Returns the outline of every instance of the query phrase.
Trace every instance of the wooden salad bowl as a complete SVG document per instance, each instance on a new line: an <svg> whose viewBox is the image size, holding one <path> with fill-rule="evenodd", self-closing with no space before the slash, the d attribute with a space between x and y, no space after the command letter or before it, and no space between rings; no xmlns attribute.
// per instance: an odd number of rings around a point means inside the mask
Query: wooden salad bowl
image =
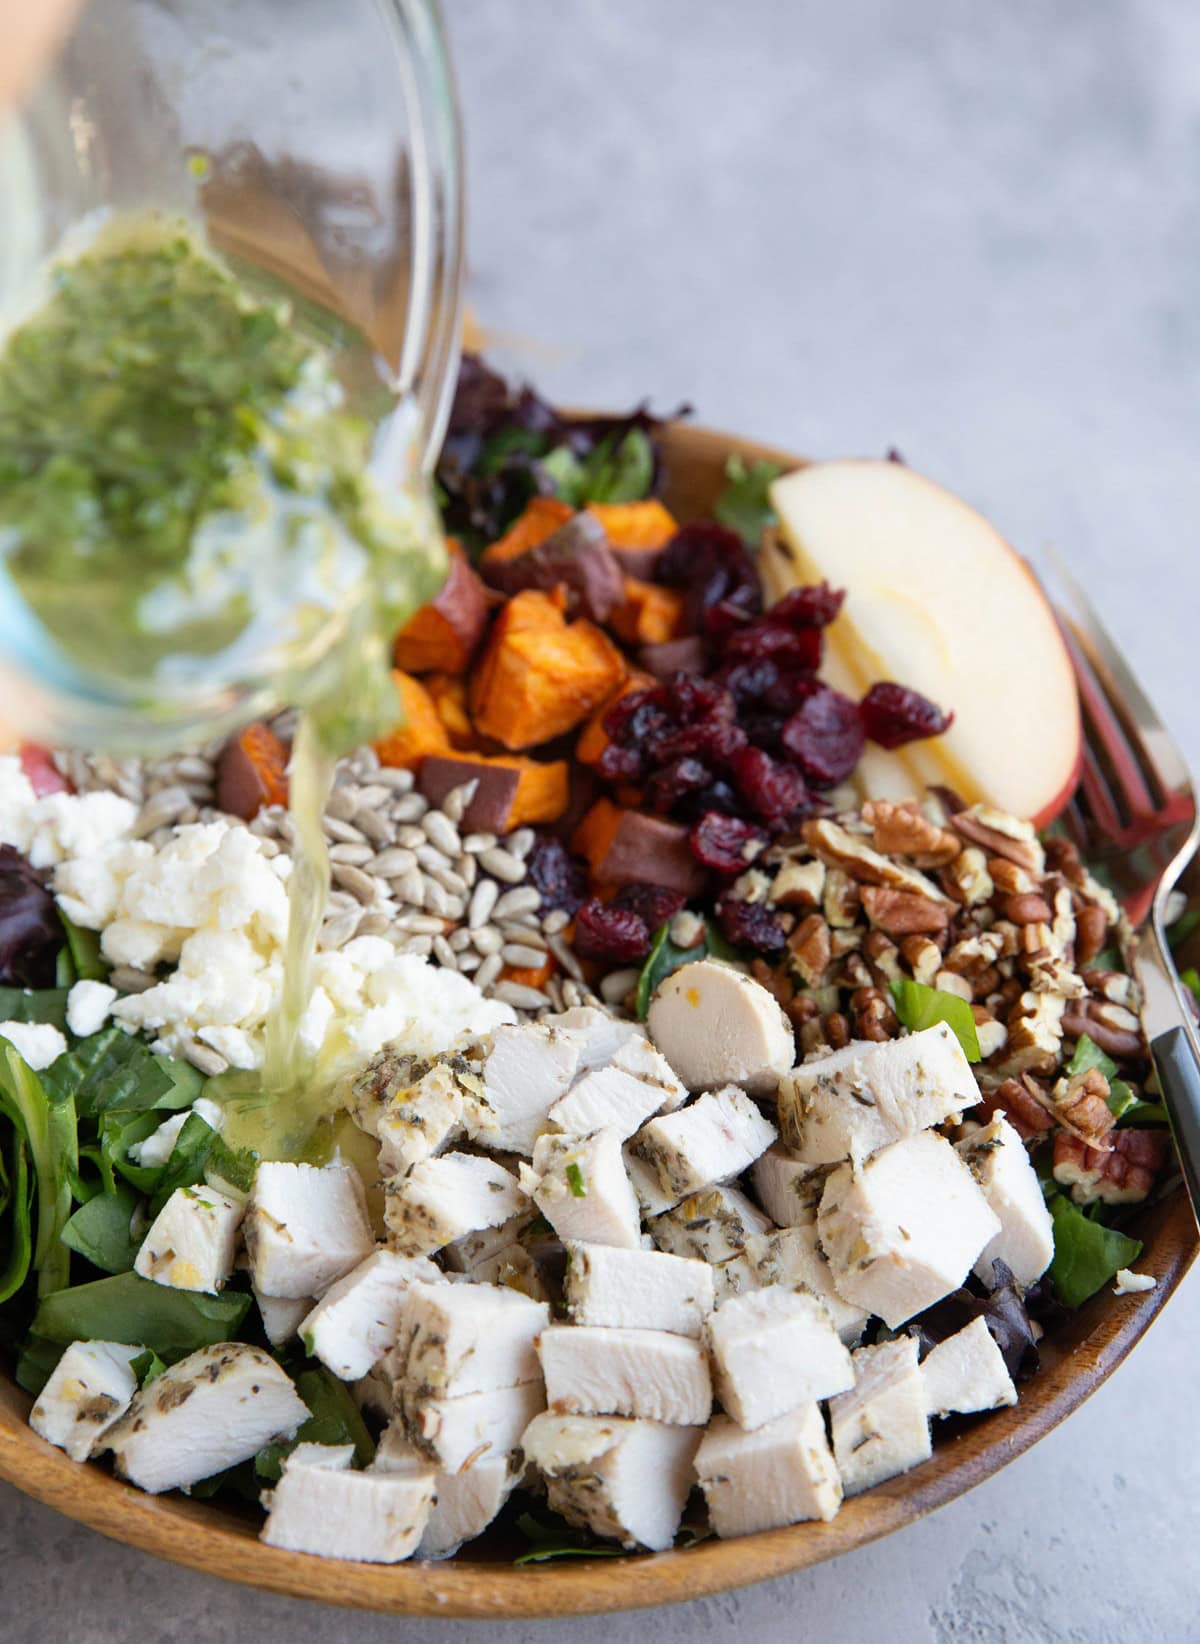
<svg viewBox="0 0 1200 1644"><path fill-rule="evenodd" d="M0 1475L31 1496L103 1534L173 1562L261 1588L333 1604L402 1614L495 1619L600 1613L682 1601L770 1579L819 1563L899 1529L990 1477L1060 1423L1115 1370L1164 1307L1198 1252L1197 1232L1184 1192L1179 1189L1141 1213L1129 1229L1145 1241L1137 1270L1155 1275L1157 1289L1135 1298L1116 1298L1108 1285L1041 1342L1042 1367L1012 1408L940 1424L932 1458L912 1472L846 1502L832 1523L808 1523L728 1541L708 1539L688 1549L653 1555L571 1558L539 1565L513 1565L524 1545L514 1533L491 1532L452 1561L387 1566L328 1560L269 1548L256 1538L260 1519L252 1511L189 1500L178 1494L155 1498L119 1481L101 1464L78 1465L34 1434L26 1423L31 1399L0 1373ZM795 461L784 454L723 434L675 423L665 431L669 506L683 519L708 513L722 487L727 456ZM1189 888L1200 895L1200 874Z"/></svg>

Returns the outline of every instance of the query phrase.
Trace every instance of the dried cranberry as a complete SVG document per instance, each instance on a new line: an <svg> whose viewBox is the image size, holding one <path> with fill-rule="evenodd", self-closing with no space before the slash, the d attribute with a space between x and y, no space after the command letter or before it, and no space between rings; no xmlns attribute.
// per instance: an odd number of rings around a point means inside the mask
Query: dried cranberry
<svg viewBox="0 0 1200 1644"><path fill-rule="evenodd" d="M821 631L814 628L795 630L767 618L749 625L729 635L724 644L722 655L725 660L747 658L758 661L768 657L778 663L795 669L815 671L820 665L822 650Z"/></svg>
<svg viewBox="0 0 1200 1644"><path fill-rule="evenodd" d="M742 715L741 724L748 739L756 747L776 755L782 752L781 732L786 721L784 714L773 714L762 710Z"/></svg>
<svg viewBox="0 0 1200 1644"><path fill-rule="evenodd" d="M749 658L732 661L721 666L713 677L722 683L732 696L737 706L741 708L758 701L779 682L781 675L780 665L769 657Z"/></svg>
<svg viewBox="0 0 1200 1644"><path fill-rule="evenodd" d="M722 599L704 608L702 620L704 634L719 647L728 635L744 626L752 620L753 612L731 599Z"/></svg>
<svg viewBox="0 0 1200 1644"><path fill-rule="evenodd" d="M735 713L735 705L732 698L719 681L701 676L679 674L668 683L663 693L667 709L684 723L711 718L732 720Z"/></svg>
<svg viewBox="0 0 1200 1644"><path fill-rule="evenodd" d="M849 777L856 767L862 754L865 737L857 705L838 691L825 687L810 696L787 722L782 731L782 743L809 781L820 787L831 787Z"/></svg>
<svg viewBox="0 0 1200 1644"><path fill-rule="evenodd" d="M783 823L804 809L810 798L802 774L792 766L781 763L762 750L751 746L743 750L734 760L734 774L738 789L754 813L766 823Z"/></svg>
<svg viewBox="0 0 1200 1644"><path fill-rule="evenodd" d="M709 811L717 811L727 815L739 815L743 809L743 802L726 781L718 780L703 789L685 796L675 808L675 816L680 820L691 823L698 821Z"/></svg>
<svg viewBox="0 0 1200 1644"><path fill-rule="evenodd" d="M644 778L646 765L644 752L636 748L624 748L610 741L602 750L596 762L596 768L600 775L613 784L637 784Z"/></svg>
<svg viewBox="0 0 1200 1644"><path fill-rule="evenodd" d="M911 741L941 734L953 723L953 713L945 713L921 694L898 684L885 682L874 685L860 704L860 714L865 733L872 741L887 749L894 749Z"/></svg>
<svg viewBox="0 0 1200 1644"><path fill-rule="evenodd" d="M772 619L791 627L806 628L822 628L832 623L839 613L846 597L845 590L831 588L826 582L793 588L770 608L769 614Z"/></svg>
<svg viewBox="0 0 1200 1644"><path fill-rule="evenodd" d="M550 834L539 834L527 858L526 879L540 893L542 913L560 909L573 914L586 895L586 869L580 861L570 856L561 840Z"/></svg>
<svg viewBox="0 0 1200 1644"><path fill-rule="evenodd" d="M684 756L652 772L645 785L645 797L650 809L661 815L669 814L678 801L688 793L703 789L711 783L713 774L707 765L694 758Z"/></svg>
<svg viewBox="0 0 1200 1644"><path fill-rule="evenodd" d="M621 887L607 906L630 911L640 916L650 932L654 932L685 905L686 898L683 894L660 885L645 883L636 883Z"/></svg>
<svg viewBox="0 0 1200 1644"><path fill-rule="evenodd" d="M771 711L785 716L793 712L810 696L823 689L821 683L811 672L791 670L780 668L774 681L762 695L762 706Z"/></svg>
<svg viewBox="0 0 1200 1644"><path fill-rule="evenodd" d="M700 522L683 527L665 547L657 569L660 581L685 589L685 618L690 632L704 629L707 610L718 605L726 606L715 620L722 628L741 611L754 615L761 607L761 590L754 564L740 535L717 524Z"/></svg>
<svg viewBox="0 0 1200 1644"><path fill-rule="evenodd" d="M646 921L637 912L601 902L598 898L590 897L576 911L573 944L579 955L626 964L641 960L649 950L651 937Z"/></svg>
<svg viewBox="0 0 1200 1644"><path fill-rule="evenodd" d="M674 760L690 756L701 758L711 766L725 767L747 742L746 732L737 724L723 720L709 719L688 725L655 743L654 752L656 759Z"/></svg>
<svg viewBox="0 0 1200 1644"><path fill-rule="evenodd" d="M704 865L724 873L734 874L743 872L755 853L746 848L754 844L766 844L767 837L763 830L739 817L711 811L702 816L690 832L690 843L693 853Z"/></svg>
<svg viewBox="0 0 1200 1644"><path fill-rule="evenodd" d="M727 897L717 903L716 914L724 934L732 944L765 952L777 952L785 946L786 935L779 921L766 905Z"/></svg>
<svg viewBox="0 0 1200 1644"><path fill-rule="evenodd" d="M667 723L665 690L659 686L627 693L608 709L602 722L603 731L611 740L623 746L642 742L655 729Z"/></svg>

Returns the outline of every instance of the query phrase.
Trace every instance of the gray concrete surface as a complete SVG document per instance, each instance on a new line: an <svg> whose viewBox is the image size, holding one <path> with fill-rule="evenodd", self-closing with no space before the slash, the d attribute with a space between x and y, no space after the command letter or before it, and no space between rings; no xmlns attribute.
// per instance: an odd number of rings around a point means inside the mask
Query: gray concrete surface
<svg viewBox="0 0 1200 1644"><path fill-rule="evenodd" d="M741 0L454 0L452 24L470 136L472 303L490 326L524 342L515 357L550 392L591 404L691 399L702 419L820 455L900 448L910 461L966 494L1033 556L1056 543L1081 572L1145 680L1200 762L1194 621L1200 582L1195 536L1200 506L1200 12L1186 0L995 0L987 6L955 0ZM0 1492L0 1636L9 1644L241 1644L370 1644L475 1638L620 1644L654 1633L665 1644L740 1638L774 1644L809 1636L845 1644L1175 1644L1200 1639L1200 1458L1194 1393L1200 1334L1200 1279L1192 1277L1128 1365L1067 1425L989 1484L907 1532L812 1573L655 1615L478 1627L358 1616L237 1590L123 1550L16 1496ZM980 657L1002 691L1007 656Z"/></svg>

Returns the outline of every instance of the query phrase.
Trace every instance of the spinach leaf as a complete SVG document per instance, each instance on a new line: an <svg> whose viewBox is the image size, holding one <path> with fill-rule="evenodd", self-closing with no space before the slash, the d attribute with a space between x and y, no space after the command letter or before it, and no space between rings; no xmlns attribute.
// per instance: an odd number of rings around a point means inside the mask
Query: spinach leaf
<svg viewBox="0 0 1200 1644"><path fill-rule="evenodd" d="M70 1214L72 1198L71 1182L78 1174L77 1125L74 1106L69 1097L50 1101L41 1082L12 1045L0 1040L0 1113L12 1124L27 1146L33 1173L33 1189L36 1202L36 1228L32 1264L38 1274L39 1294L44 1295L68 1282L69 1254L59 1236Z"/></svg>
<svg viewBox="0 0 1200 1644"><path fill-rule="evenodd" d="M517 1566L544 1562L563 1557L621 1556L623 1549L598 1543L587 1543L577 1538L577 1533L561 1519L550 1525L541 1521L527 1511L516 1519L516 1527L531 1544L529 1550L512 1561Z"/></svg>
<svg viewBox="0 0 1200 1644"><path fill-rule="evenodd" d="M1055 1254L1049 1271L1059 1298L1068 1307L1078 1307L1114 1276L1120 1268L1131 1266L1143 1249L1141 1241L1110 1228L1086 1215L1061 1193L1050 1200L1049 1207L1052 1216Z"/></svg>
<svg viewBox="0 0 1200 1644"><path fill-rule="evenodd" d="M66 1004L69 988L58 987L34 991L10 987L0 987L0 1020L49 1024L66 1033Z"/></svg>
<svg viewBox="0 0 1200 1644"><path fill-rule="evenodd" d="M1169 1125L1169 1117L1165 1105L1160 1102L1150 1102L1143 1099L1135 1099L1132 1103L1122 1108L1118 1116L1120 1125L1137 1127L1164 1126Z"/></svg>
<svg viewBox="0 0 1200 1644"><path fill-rule="evenodd" d="M15 1367L15 1379L21 1388L36 1398L40 1394L60 1360L67 1344L52 1342L31 1333L24 1339Z"/></svg>
<svg viewBox="0 0 1200 1644"><path fill-rule="evenodd" d="M968 1061L977 1062L982 1060L974 1018L969 1004L957 995L932 988L908 978L898 978L890 983L898 1020L912 1031L924 1030L944 1020L958 1039Z"/></svg>
<svg viewBox="0 0 1200 1644"><path fill-rule="evenodd" d="M176 1109L192 1105L203 1086L203 1076L188 1064L154 1055L143 1041L112 1025L83 1040L45 1072L47 1088L74 1097L80 1116L92 1117L110 1110Z"/></svg>
<svg viewBox="0 0 1200 1644"><path fill-rule="evenodd" d="M189 1114L175 1142L170 1156L161 1174L149 1206L151 1217L156 1216L176 1189L194 1185L204 1179L205 1167L216 1132L201 1116L193 1112Z"/></svg>
<svg viewBox="0 0 1200 1644"><path fill-rule="evenodd" d="M252 1300L249 1293L227 1289L217 1296L160 1286L129 1272L58 1291L41 1301L31 1327L35 1334L65 1346L76 1340L105 1339L150 1348L169 1364L200 1348L234 1339Z"/></svg>
<svg viewBox="0 0 1200 1644"><path fill-rule="evenodd" d="M107 1192L115 1190L115 1173L119 1174L146 1196L156 1191L163 1175L164 1165L144 1166L134 1163L129 1156L130 1147L150 1137L163 1121L161 1113L156 1111L132 1113L119 1110L102 1114L100 1121L100 1148L99 1167Z"/></svg>
<svg viewBox="0 0 1200 1644"><path fill-rule="evenodd" d="M26 1143L24 1137L14 1125L9 1130L7 1140L8 1155L0 1145L0 1176L3 1180L4 1242L7 1252L0 1270L0 1303L8 1300L23 1284L29 1270L32 1254L31 1196Z"/></svg>
<svg viewBox="0 0 1200 1644"><path fill-rule="evenodd" d="M1115 1118L1120 1119L1138 1105L1138 1097L1132 1087L1125 1081L1118 1079L1112 1079L1109 1085L1109 1093L1106 1099L1108 1107Z"/></svg>
<svg viewBox="0 0 1200 1644"><path fill-rule="evenodd" d="M58 913L66 935L66 951L70 959L75 979L106 981L108 974L108 968L101 956L99 932L80 928L59 907Z"/></svg>
<svg viewBox="0 0 1200 1644"><path fill-rule="evenodd" d="M279 1479L283 1460L298 1444L306 1442L328 1445L354 1444L355 1449L354 1464L360 1467L368 1465L374 1454L374 1444L360 1412L346 1385L321 1366L302 1370L293 1377L298 1394L309 1410L309 1417L299 1428L293 1440L264 1447L255 1458L255 1469L260 1478L271 1481Z"/></svg>
<svg viewBox="0 0 1200 1644"><path fill-rule="evenodd" d="M248 1148L232 1149L218 1133L213 1139L207 1158L204 1175L205 1180L212 1185L226 1184L237 1191L248 1194L252 1189L259 1158L257 1153Z"/></svg>
<svg viewBox="0 0 1200 1644"><path fill-rule="evenodd" d="M635 1014L639 1020L645 1020L653 994L666 978L685 964L709 957L733 963L737 963L737 954L716 926L706 921L701 941L689 948L683 948L671 941L669 921L659 928L640 972L635 995Z"/></svg>
<svg viewBox="0 0 1200 1644"><path fill-rule="evenodd" d="M130 1366L138 1381L139 1389L148 1385L164 1372L167 1367L159 1356L151 1350L147 1349L131 1360Z"/></svg>
<svg viewBox="0 0 1200 1644"><path fill-rule="evenodd" d="M1113 1079L1117 1072L1117 1064L1084 1032L1079 1039L1074 1053L1066 1069L1068 1075L1079 1075L1097 1068L1109 1080Z"/></svg>
<svg viewBox="0 0 1200 1644"><path fill-rule="evenodd" d="M126 1183L118 1182L113 1192L94 1195L77 1209L67 1222L62 1233L63 1242L103 1272L114 1274L129 1271L133 1266L141 1240L131 1232L132 1219L139 1202L139 1195Z"/></svg>
<svg viewBox="0 0 1200 1644"><path fill-rule="evenodd" d="M726 466L726 485L713 509L713 515L723 525L737 532L750 549L757 549L763 529L776 523L776 516L768 495L770 484L784 472L783 466L760 458L747 465L739 453L729 456Z"/></svg>

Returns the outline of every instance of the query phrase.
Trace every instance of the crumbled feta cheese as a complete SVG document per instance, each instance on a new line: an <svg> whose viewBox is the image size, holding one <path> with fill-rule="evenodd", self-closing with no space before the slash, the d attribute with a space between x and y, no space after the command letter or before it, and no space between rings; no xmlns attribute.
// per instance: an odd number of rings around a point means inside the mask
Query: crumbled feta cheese
<svg viewBox="0 0 1200 1644"><path fill-rule="evenodd" d="M410 1393L420 1396L448 1398L542 1381L535 1344L536 1337L549 1321L549 1308L508 1288L464 1283L428 1283L417 1280L409 1286L402 1313L397 1350L397 1378Z"/></svg>
<svg viewBox="0 0 1200 1644"><path fill-rule="evenodd" d="M1000 1231L1000 1223L973 1177L949 1143L934 1131L923 1131L881 1149L861 1165L845 1164L833 1172L826 1183L818 1216L818 1230L836 1288L848 1300L880 1316L893 1330L961 1285L988 1242Z"/></svg>
<svg viewBox="0 0 1200 1644"><path fill-rule="evenodd" d="M139 1249L133 1268L141 1277L171 1288L217 1294L232 1273L238 1233L243 1217L245 1206L214 1188L201 1184L175 1189L151 1225Z"/></svg>
<svg viewBox="0 0 1200 1644"><path fill-rule="evenodd" d="M347 1466L296 1459L299 1451L285 1461L278 1484L261 1498L269 1514L259 1536L269 1545L324 1557L379 1563L397 1563L411 1556L417 1549L431 1511L436 1486L433 1469L413 1469L400 1472L356 1471ZM302 1446L306 1452L316 1447Z"/></svg>
<svg viewBox="0 0 1200 1644"><path fill-rule="evenodd" d="M726 1412L746 1430L758 1427L791 1410L845 1391L855 1383L850 1354L839 1338L824 1305L808 1292L776 1286L723 1300L706 1325L706 1338L713 1357L717 1395Z"/></svg>
<svg viewBox="0 0 1200 1644"><path fill-rule="evenodd" d="M623 1248L574 1241L568 1242L564 1292L568 1313L576 1326L609 1326L664 1331L694 1338L700 1337L705 1319L714 1307L712 1268L703 1262L652 1250Z"/></svg>
<svg viewBox="0 0 1200 1644"><path fill-rule="evenodd" d="M842 1501L841 1481L830 1450L819 1405L810 1402L748 1432L727 1416L714 1416L695 1456L695 1468L715 1533L725 1539L813 1519L832 1520Z"/></svg>
<svg viewBox="0 0 1200 1644"><path fill-rule="evenodd" d="M1117 1271L1114 1293L1119 1296L1149 1292L1156 1288L1157 1282L1155 1276L1135 1272L1129 1269L1124 1268Z"/></svg>
<svg viewBox="0 0 1200 1644"><path fill-rule="evenodd" d="M652 1113L674 1109L687 1099L687 1090L675 1076L668 1062L643 1038L629 1038L617 1047L610 1063L583 1072L549 1112L550 1122L570 1135L585 1135L601 1128L618 1128L623 1138L632 1134Z"/></svg>
<svg viewBox="0 0 1200 1644"><path fill-rule="evenodd" d="M12 1020L0 1022L0 1038L8 1040L30 1069L36 1072L46 1069L61 1055L66 1054L67 1042L62 1033L51 1024L33 1023Z"/></svg>
<svg viewBox="0 0 1200 1644"><path fill-rule="evenodd" d="M660 1551L671 1547L693 1482L693 1460L700 1437L699 1429L617 1417L572 1416L549 1412L535 1418L523 1436L522 1449L545 1479L550 1507L571 1522L589 1528L595 1535L620 1541L624 1546Z"/></svg>
<svg viewBox="0 0 1200 1644"><path fill-rule="evenodd" d="M89 1458L102 1438L124 1413L137 1390L137 1380L130 1366L141 1347L96 1340L75 1342L66 1349L35 1402L28 1418L35 1432L79 1463Z"/></svg>
<svg viewBox="0 0 1200 1644"><path fill-rule="evenodd" d="M118 996L117 990L108 984L95 980L84 979L76 982L69 991L67 1002L67 1024L72 1034L82 1039L100 1031L107 1020L113 1004Z"/></svg>
<svg viewBox="0 0 1200 1644"><path fill-rule="evenodd" d="M92 857L102 855L110 846L126 837L137 819L137 806L114 793L102 791L81 795L60 791L38 798L17 755L0 756L0 844L11 844L38 868L50 867L70 857Z"/></svg>
<svg viewBox="0 0 1200 1644"><path fill-rule="evenodd" d="M124 1417L106 1436L106 1448L113 1450L117 1473L150 1493L186 1487L255 1455L262 1446L282 1436L291 1437L309 1414L286 1373L264 1350L243 1343L229 1342L200 1349L166 1370L136 1395Z"/></svg>
<svg viewBox="0 0 1200 1644"><path fill-rule="evenodd" d="M615 1414L684 1426L706 1424L712 1409L712 1386L706 1350L700 1341L661 1331L628 1328L552 1325L540 1334L539 1350L546 1386L546 1401L553 1410L577 1414Z"/></svg>
<svg viewBox="0 0 1200 1644"><path fill-rule="evenodd" d="M455 1473L486 1457L514 1462L524 1428L547 1404L541 1379L452 1397L430 1397L406 1386L401 1389L398 1414L392 1423L401 1427L408 1442L423 1459L445 1473Z"/></svg>
<svg viewBox="0 0 1200 1644"><path fill-rule="evenodd" d="M993 1409L1017 1403L1017 1393L1001 1352L981 1315L930 1350L920 1365L928 1414L938 1417Z"/></svg>
<svg viewBox="0 0 1200 1644"><path fill-rule="evenodd" d="M646 1122L631 1144L632 1151L657 1172L662 1190L677 1200L742 1173L776 1138L776 1128L762 1114L752 1099L734 1085L699 1097L687 1107Z"/></svg>
<svg viewBox="0 0 1200 1644"><path fill-rule="evenodd" d="M384 1218L394 1245L406 1255L426 1255L479 1228L496 1226L529 1209L529 1200L514 1176L495 1160L463 1153L449 1153L419 1161L406 1176L386 1181Z"/></svg>
<svg viewBox="0 0 1200 1644"><path fill-rule="evenodd" d="M437 1283L443 1278L439 1270L426 1259L401 1255L386 1249L378 1249L331 1286L298 1326L308 1354L321 1360L340 1380L351 1381L365 1377L379 1358L394 1344L408 1286L415 1278Z"/></svg>
<svg viewBox="0 0 1200 1644"><path fill-rule="evenodd" d="M919 1365L916 1339L906 1336L875 1346L860 1347L851 1354L857 1379L854 1388L831 1399L829 1409L833 1446L845 1493L848 1497L904 1472L930 1457L932 1450L924 1384Z"/></svg>
<svg viewBox="0 0 1200 1644"><path fill-rule="evenodd" d="M859 1161L889 1143L959 1115L979 1100L978 1086L957 1038L945 1023L882 1043L855 1041L844 1049L799 1065L779 1082L778 1115L783 1138L798 1159L811 1164L836 1163L848 1158Z"/></svg>
<svg viewBox="0 0 1200 1644"><path fill-rule="evenodd" d="M362 1184L355 1170L339 1164L320 1168L304 1164L266 1161L259 1164L243 1230L255 1288L267 1295L285 1298L316 1297L371 1253L376 1246L366 1215Z"/></svg>
<svg viewBox="0 0 1200 1644"><path fill-rule="evenodd" d="M991 1121L956 1144L956 1150L971 1171L1001 1225L998 1234L987 1244L975 1265L975 1272L987 1285L993 1282L993 1262L1000 1260L1008 1266L1018 1284L1026 1288L1043 1275L1054 1255L1053 1225L1038 1178L1018 1131L999 1113Z"/></svg>
<svg viewBox="0 0 1200 1644"><path fill-rule="evenodd" d="M197 1099L190 1110L182 1110L174 1114L142 1141L130 1144L128 1154L133 1163L146 1167L159 1167L167 1162L190 1113L196 1113L214 1130L220 1130L224 1119L223 1110L207 1098L202 1097Z"/></svg>
<svg viewBox="0 0 1200 1644"><path fill-rule="evenodd" d="M623 1161L619 1131L604 1128L590 1137L576 1138L546 1133L535 1143L532 1170L523 1166L523 1182L539 1209L561 1238L633 1248L641 1247L640 1210Z"/></svg>

